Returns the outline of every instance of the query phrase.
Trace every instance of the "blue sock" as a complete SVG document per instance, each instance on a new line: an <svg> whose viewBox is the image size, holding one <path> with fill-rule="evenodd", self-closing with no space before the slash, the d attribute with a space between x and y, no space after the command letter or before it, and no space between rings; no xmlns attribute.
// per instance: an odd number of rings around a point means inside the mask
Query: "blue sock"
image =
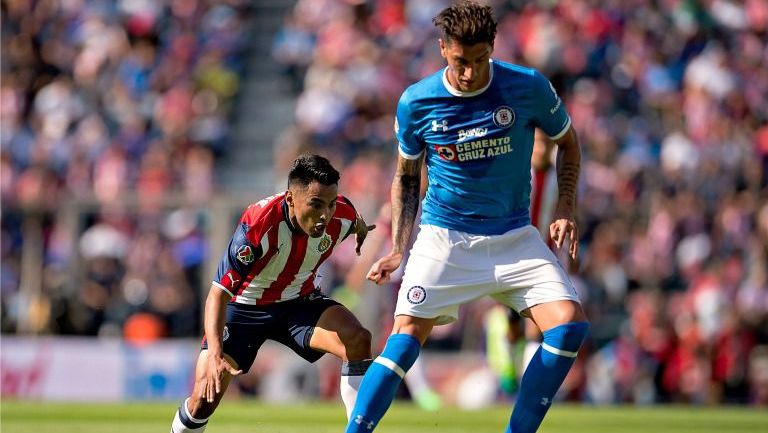
<svg viewBox="0 0 768 433"><path fill-rule="evenodd" d="M586 322L572 322L564 324L543 332L543 342L531 360L523 376L518 397L507 428L505 433L532 433L536 432L552 402L555 395L575 360L578 350L586 336L590 325Z"/></svg>
<svg viewBox="0 0 768 433"><path fill-rule="evenodd" d="M415 337L405 334L393 334L388 339L383 352L373 362L368 369L361 383L355 405L350 416L345 433L353 433L371 432L388 409L405 374L418 357L420 349L420 343Z"/></svg>

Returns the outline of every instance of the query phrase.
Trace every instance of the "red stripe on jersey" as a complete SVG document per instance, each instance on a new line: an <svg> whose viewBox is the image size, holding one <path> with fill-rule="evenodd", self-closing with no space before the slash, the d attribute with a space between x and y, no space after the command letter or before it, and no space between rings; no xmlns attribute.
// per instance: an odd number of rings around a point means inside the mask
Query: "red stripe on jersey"
<svg viewBox="0 0 768 433"><path fill-rule="evenodd" d="M270 304L281 299L282 293L289 284L293 281L301 266L305 257L306 253L308 238L306 235L293 235L291 238L291 248L287 263L277 278L263 294L261 298L257 301L257 305L261 305Z"/></svg>
<svg viewBox="0 0 768 433"><path fill-rule="evenodd" d="M349 199L341 195L337 195L337 206L333 216L335 218L340 218L355 221L357 213L354 207Z"/></svg>
<svg viewBox="0 0 768 433"><path fill-rule="evenodd" d="M547 174L547 170L534 170L533 177L531 204L531 208L530 212L532 224L538 228L540 228L540 216L544 193L544 188Z"/></svg>
<svg viewBox="0 0 768 433"><path fill-rule="evenodd" d="M301 287L300 292L300 296L304 296L312 292L315 288L314 282L316 273L319 267L331 254L341 235L342 222L339 219L333 218L326 229L326 233L331 237L332 243L331 247L329 247L327 251L321 255L317 263L313 269L310 278L307 279Z"/></svg>
<svg viewBox="0 0 768 433"><path fill-rule="evenodd" d="M239 296L248 287L253 278L261 272L279 251L277 247L276 248L279 228L279 223L280 219L278 219L278 223L274 225L268 233L268 250L263 257L257 260L254 264L246 279L241 285L237 293Z"/></svg>
<svg viewBox="0 0 768 433"><path fill-rule="evenodd" d="M286 193L282 193L264 199L248 206L241 217L241 221L247 224L249 228L248 235L248 239L253 245L258 246L265 232L272 227L277 226L282 219L282 203Z"/></svg>

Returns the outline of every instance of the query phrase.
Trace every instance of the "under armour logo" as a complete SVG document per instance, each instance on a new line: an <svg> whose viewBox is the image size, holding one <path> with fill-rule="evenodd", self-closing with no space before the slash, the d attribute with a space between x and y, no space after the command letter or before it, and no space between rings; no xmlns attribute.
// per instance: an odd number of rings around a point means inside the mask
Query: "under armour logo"
<svg viewBox="0 0 768 433"><path fill-rule="evenodd" d="M372 421L366 421L363 417L362 415L357 415L355 419L355 423L359 425L365 425L367 430L373 430L374 425L376 424Z"/></svg>
<svg viewBox="0 0 768 433"><path fill-rule="evenodd" d="M442 120L439 122L436 120L432 120L432 131L435 132L440 131L444 132L448 131L448 125L446 120Z"/></svg>
<svg viewBox="0 0 768 433"><path fill-rule="evenodd" d="M545 397L543 397L540 404L543 406L546 406L550 404L551 402L551 400L549 398Z"/></svg>

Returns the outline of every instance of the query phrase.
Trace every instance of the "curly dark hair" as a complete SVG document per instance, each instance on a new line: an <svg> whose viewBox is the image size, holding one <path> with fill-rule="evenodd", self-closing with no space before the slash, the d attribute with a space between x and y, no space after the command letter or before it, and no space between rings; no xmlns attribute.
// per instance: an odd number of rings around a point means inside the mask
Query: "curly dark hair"
<svg viewBox="0 0 768 433"><path fill-rule="evenodd" d="M465 45L473 45L479 43L486 42L493 46L497 29L497 22L490 6L482 5L472 1L461 1L441 11L433 20L434 25L439 28L445 41L453 41Z"/></svg>
<svg viewBox="0 0 768 433"><path fill-rule="evenodd" d="M307 187L311 182L316 181L324 185L329 185L338 184L340 178L340 174L331 164L329 160L321 156L313 154L303 154L294 160L288 178L288 186L296 184Z"/></svg>

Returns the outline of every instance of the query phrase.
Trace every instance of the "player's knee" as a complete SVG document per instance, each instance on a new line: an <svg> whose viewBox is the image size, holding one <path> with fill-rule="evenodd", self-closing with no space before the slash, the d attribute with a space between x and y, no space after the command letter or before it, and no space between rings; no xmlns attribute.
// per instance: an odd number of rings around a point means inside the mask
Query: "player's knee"
<svg viewBox="0 0 768 433"><path fill-rule="evenodd" d="M351 327L340 335L341 340L345 347L349 359L361 359L370 357L372 335L367 329L361 326Z"/></svg>
<svg viewBox="0 0 768 433"><path fill-rule="evenodd" d="M563 350L577 352L587 336L591 325L585 321L583 322L572 322L566 323L546 331L543 334L544 343L552 347Z"/></svg>

